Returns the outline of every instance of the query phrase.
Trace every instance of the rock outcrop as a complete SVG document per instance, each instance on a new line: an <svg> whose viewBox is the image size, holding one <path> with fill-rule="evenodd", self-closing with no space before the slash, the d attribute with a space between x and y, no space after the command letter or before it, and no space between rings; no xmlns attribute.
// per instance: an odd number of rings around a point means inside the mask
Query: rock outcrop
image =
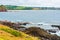
<svg viewBox="0 0 60 40"><path fill-rule="evenodd" d="M7 10L5 6L1 5L0 8L0 12L7 12Z"/></svg>
<svg viewBox="0 0 60 40"><path fill-rule="evenodd" d="M50 25L53 27L58 27L60 31L60 25Z"/></svg>
<svg viewBox="0 0 60 40"><path fill-rule="evenodd" d="M40 28L35 27L31 27L27 29L23 32L25 32L27 34L38 37L42 38L42 40L60 40L60 37L56 36L58 35L52 35L48 33L44 30Z"/></svg>

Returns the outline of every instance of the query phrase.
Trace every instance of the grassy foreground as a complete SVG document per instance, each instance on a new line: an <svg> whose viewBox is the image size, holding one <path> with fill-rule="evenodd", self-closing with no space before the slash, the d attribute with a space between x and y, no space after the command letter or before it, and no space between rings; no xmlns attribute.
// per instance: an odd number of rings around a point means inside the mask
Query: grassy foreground
<svg viewBox="0 0 60 40"><path fill-rule="evenodd" d="M17 31L12 29L7 26L3 25L0 24L0 40L41 40L36 37L33 37L26 34L20 31Z"/></svg>

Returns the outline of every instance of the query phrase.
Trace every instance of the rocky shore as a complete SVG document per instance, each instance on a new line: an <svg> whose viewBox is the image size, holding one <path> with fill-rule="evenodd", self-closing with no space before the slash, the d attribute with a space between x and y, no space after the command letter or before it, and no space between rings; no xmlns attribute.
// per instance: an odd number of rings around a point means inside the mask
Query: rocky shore
<svg viewBox="0 0 60 40"><path fill-rule="evenodd" d="M6 21L0 21L0 25L1 24L11 27L9 28L12 28L16 30L21 31L29 35L37 37L41 39L42 40L60 40L60 37L56 35L53 35L49 33L43 29L42 29L39 27L32 27L34 26L27 28L21 25L31 24L28 22L20 22L16 23L12 22L8 21L10 22Z"/></svg>

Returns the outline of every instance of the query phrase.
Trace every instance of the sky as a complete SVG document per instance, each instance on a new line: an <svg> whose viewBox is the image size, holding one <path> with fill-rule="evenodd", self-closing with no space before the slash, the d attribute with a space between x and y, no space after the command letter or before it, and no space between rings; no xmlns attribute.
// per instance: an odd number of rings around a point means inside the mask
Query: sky
<svg viewBox="0 0 60 40"><path fill-rule="evenodd" d="M26 6L32 6L45 7L60 7L60 0L0 0L0 6L1 4L6 5L16 5L21 6L19 5Z"/></svg>

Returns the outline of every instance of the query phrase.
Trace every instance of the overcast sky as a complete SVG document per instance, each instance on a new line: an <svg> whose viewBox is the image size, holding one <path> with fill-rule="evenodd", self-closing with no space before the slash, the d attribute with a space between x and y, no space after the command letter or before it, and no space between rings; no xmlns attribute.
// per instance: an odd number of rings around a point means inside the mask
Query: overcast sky
<svg viewBox="0 0 60 40"><path fill-rule="evenodd" d="M0 4L9 5L18 5L31 6L36 6L43 7L41 6L46 7L60 7L60 0L0 0Z"/></svg>

